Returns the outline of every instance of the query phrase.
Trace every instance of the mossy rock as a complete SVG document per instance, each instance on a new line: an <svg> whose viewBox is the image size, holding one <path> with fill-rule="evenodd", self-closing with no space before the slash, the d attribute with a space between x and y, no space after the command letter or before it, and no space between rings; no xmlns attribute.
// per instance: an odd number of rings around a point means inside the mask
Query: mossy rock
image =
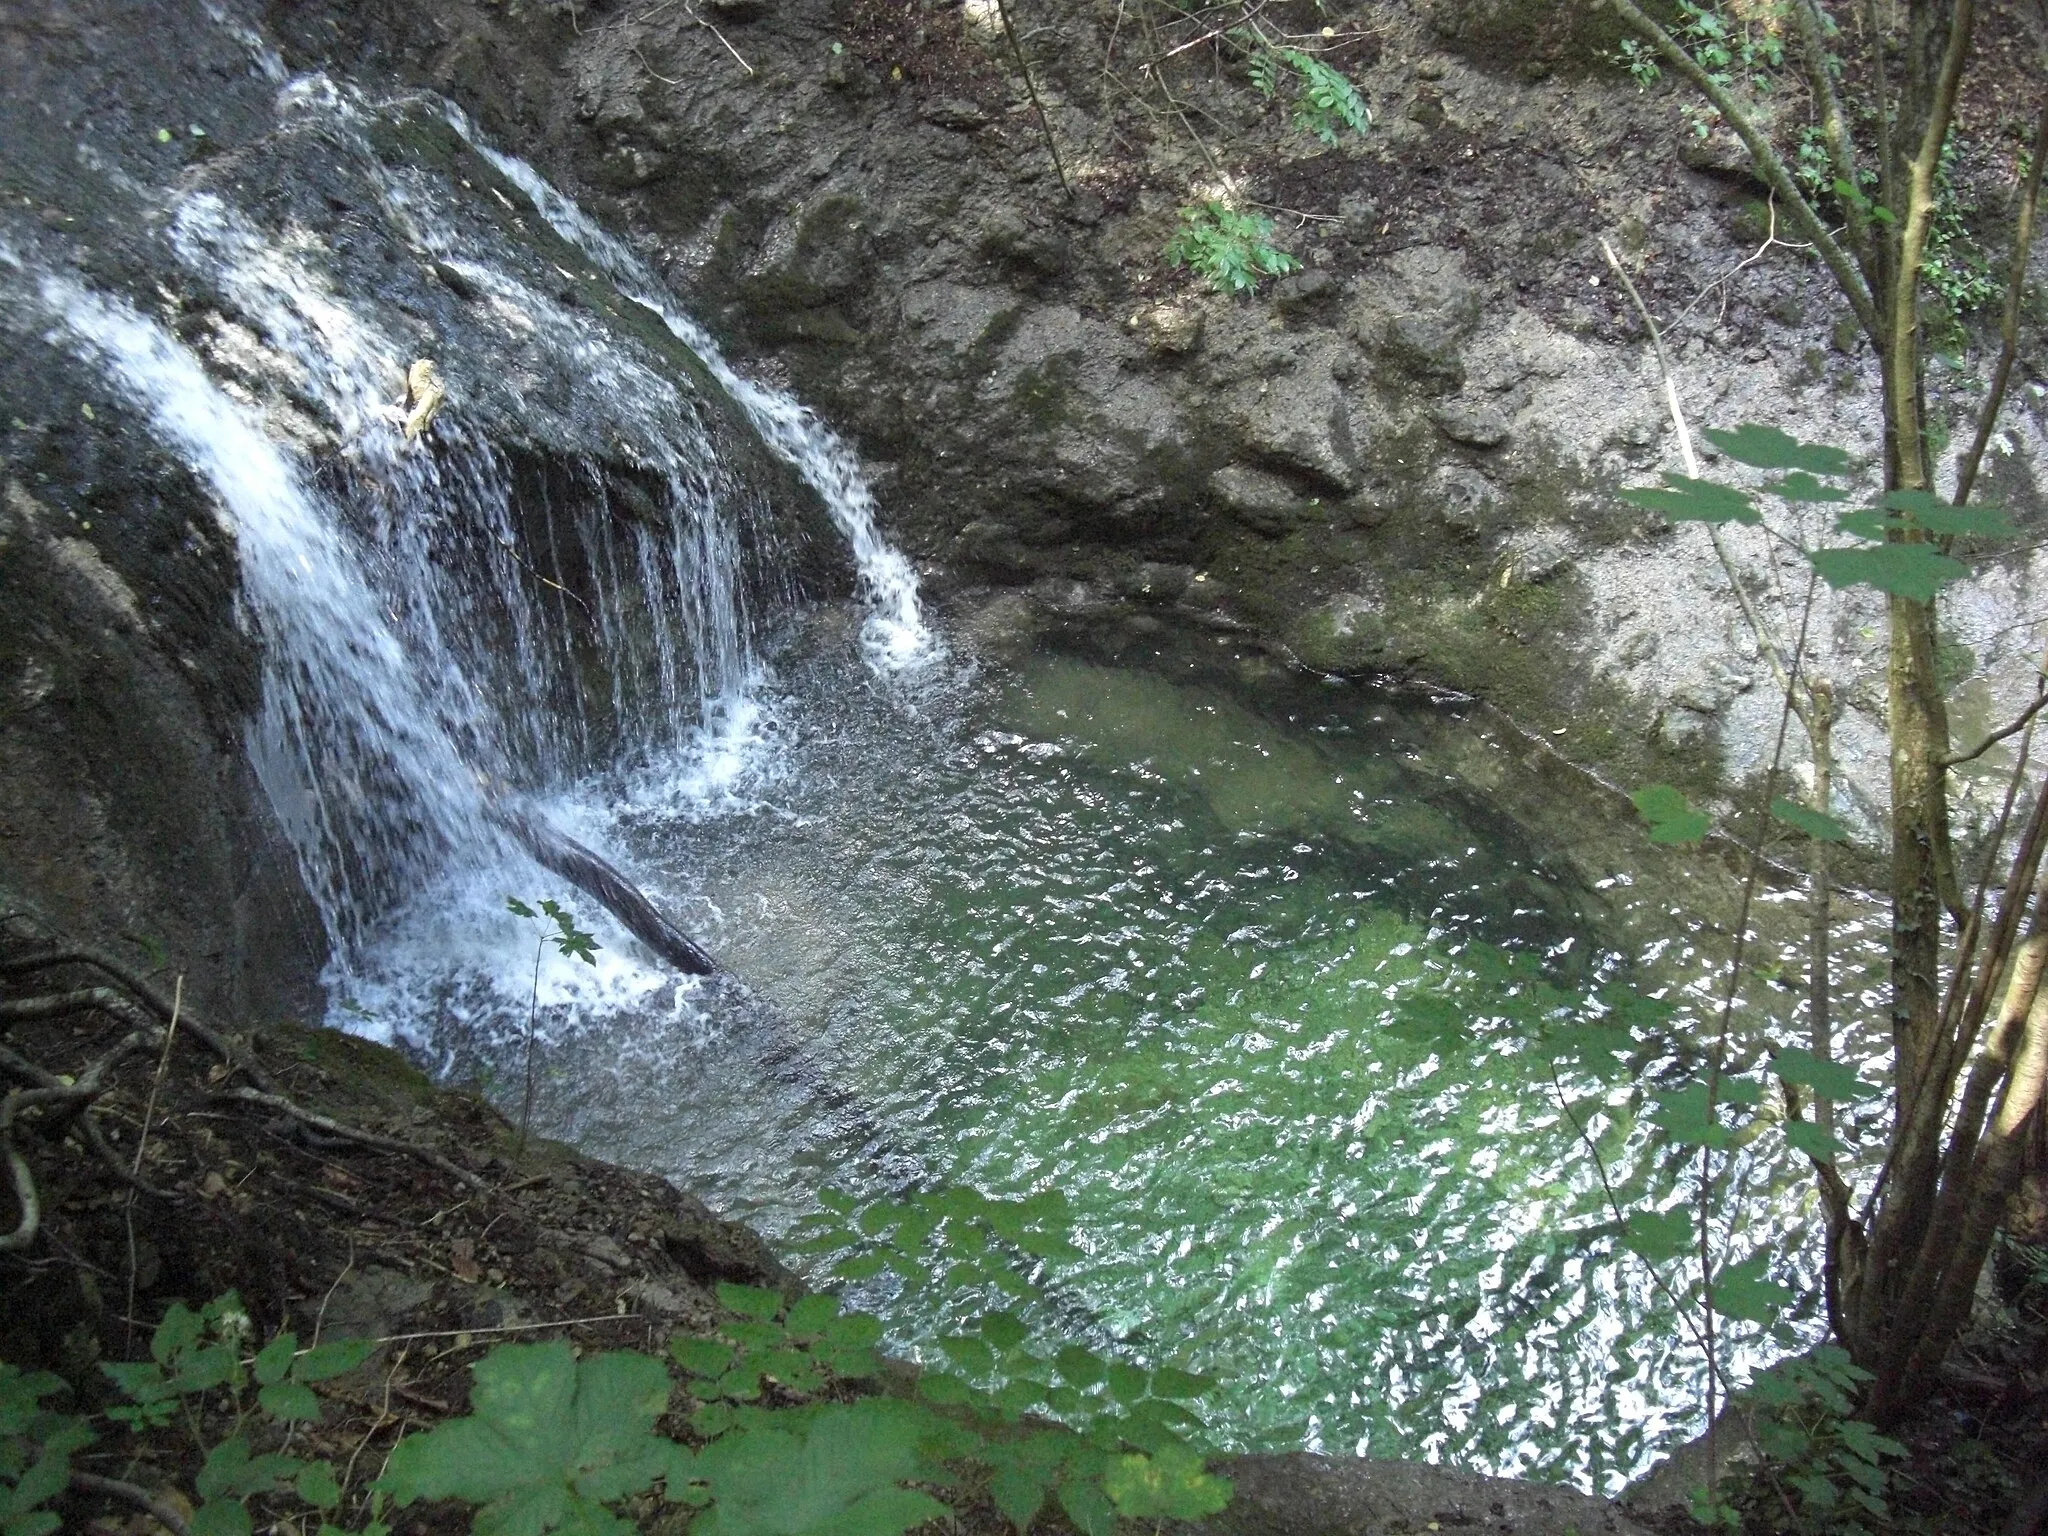
<svg viewBox="0 0 2048 1536"><path fill-rule="evenodd" d="M1301 664L1315 671L1331 674L1362 673L1386 669L1394 660L1390 631L1376 603L1357 594L1341 593L1301 617L1289 637L1291 649Z"/></svg>

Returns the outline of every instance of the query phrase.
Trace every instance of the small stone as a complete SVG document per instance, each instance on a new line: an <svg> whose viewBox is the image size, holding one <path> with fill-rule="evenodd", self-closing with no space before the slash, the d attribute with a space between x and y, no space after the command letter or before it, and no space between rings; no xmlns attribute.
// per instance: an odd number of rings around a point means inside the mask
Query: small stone
<svg viewBox="0 0 2048 1536"><path fill-rule="evenodd" d="M1476 537L1487 530L1500 498L1498 490L1478 471L1464 465L1450 465L1437 475L1432 498L1440 520L1448 530L1470 537Z"/></svg>
<svg viewBox="0 0 2048 1536"><path fill-rule="evenodd" d="M1488 450L1498 446L1509 436L1510 422L1506 411L1492 402L1457 399L1438 407L1432 414L1440 430L1453 441Z"/></svg>
<svg viewBox="0 0 2048 1536"><path fill-rule="evenodd" d="M483 295L475 281L446 260L435 260L432 264L433 273L450 291L465 302L475 302Z"/></svg>
<svg viewBox="0 0 2048 1536"><path fill-rule="evenodd" d="M977 103L964 98L945 98L929 104L922 113L924 120L938 127L957 132L971 132L986 126L990 120L988 113Z"/></svg>
<svg viewBox="0 0 2048 1536"><path fill-rule="evenodd" d="M1205 326L1205 312L1188 301L1160 301L1135 311L1127 324L1143 344L1156 355L1185 356L1198 350L1202 342Z"/></svg>
<svg viewBox="0 0 2048 1536"><path fill-rule="evenodd" d="M1296 316L1327 307L1338 296L1339 286L1327 271L1311 269L1282 278L1273 289L1273 304L1285 315Z"/></svg>
<svg viewBox="0 0 2048 1536"><path fill-rule="evenodd" d="M1238 463L1215 472L1208 482L1211 495L1251 530L1272 537L1282 536L1298 527L1309 507L1289 482L1270 472Z"/></svg>
<svg viewBox="0 0 2048 1536"><path fill-rule="evenodd" d="M755 21L766 15L770 9L769 0L704 0L706 8L721 19L738 23Z"/></svg>
<svg viewBox="0 0 2048 1536"><path fill-rule="evenodd" d="M1190 566L1146 561L1119 583L1119 590L1126 596L1153 602L1173 602L1188 589L1194 574Z"/></svg>

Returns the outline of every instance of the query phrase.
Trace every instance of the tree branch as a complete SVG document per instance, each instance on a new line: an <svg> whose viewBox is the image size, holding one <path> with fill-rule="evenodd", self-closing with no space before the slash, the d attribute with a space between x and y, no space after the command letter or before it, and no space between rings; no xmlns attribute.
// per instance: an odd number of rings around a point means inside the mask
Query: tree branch
<svg viewBox="0 0 2048 1536"><path fill-rule="evenodd" d="M492 1188L485 1180L458 1165L442 1154L420 1144L360 1129L304 1108L285 1096L247 1088L220 1091L215 1097L265 1107L289 1116L314 1129L373 1148L408 1155L427 1163L469 1187L488 1193Z"/></svg>
<svg viewBox="0 0 2048 1536"><path fill-rule="evenodd" d="M1822 257L1875 347L1879 344L1879 318L1872 294L1861 273L1793 181L1780 155L1731 93L1716 82L1669 33L1630 0L1608 0L1617 14L1661 53L1667 62L1709 100L1749 151L1758 174L1787 205L1796 224Z"/></svg>
<svg viewBox="0 0 2048 1536"><path fill-rule="evenodd" d="M15 1146L10 1133L0 1132L0 1153L4 1155L11 1177L20 1213L17 1226L12 1232L0 1236L0 1252L21 1252L32 1246L40 1227L41 1207L32 1171Z"/></svg>
<svg viewBox="0 0 2048 1536"><path fill-rule="evenodd" d="M1942 768L1950 768L1975 760L2000 741L2007 739L2022 730L2042 708L2048 707L2048 692L2038 697L2012 722L1988 735L1969 751L1945 757L1936 765Z"/></svg>
<svg viewBox="0 0 2048 1536"><path fill-rule="evenodd" d="M2017 350L2017 333L2044 161L2048 159L2048 102L2044 104L2034 141L2016 229L2002 321L2000 353L1989 393L1981 410L1975 436L1959 467L1954 502L1959 505L1967 501L2005 399Z"/></svg>
<svg viewBox="0 0 2048 1536"><path fill-rule="evenodd" d="M72 1468L69 1479L71 1486L83 1492L93 1493L119 1500L143 1512L175 1536L193 1536L190 1527L176 1508L135 1484Z"/></svg>
<svg viewBox="0 0 2048 1536"><path fill-rule="evenodd" d="M1854 145L1827 62L1826 24L1814 0L1796 0L1792 8L1807 58L1809 80L1820 110L1822 131L1835 177L1853 189L1860 186ZM1874 293L1878 287L1874 249L1868 219L1859 200L1853 196L1843 200L1851 246L1865 281Z"/></svg>

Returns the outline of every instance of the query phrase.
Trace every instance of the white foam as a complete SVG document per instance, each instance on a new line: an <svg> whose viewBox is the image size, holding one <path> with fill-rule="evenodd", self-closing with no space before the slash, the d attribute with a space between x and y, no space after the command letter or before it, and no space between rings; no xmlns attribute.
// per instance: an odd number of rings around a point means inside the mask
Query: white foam
<svg viewBox="0 0 2048 1536"><path fill-rule="evenodd" d="M849 543L870 615L864 633L868 657L879 669L892 672L927 663L939 656L939 644L924 622L915 572L906 557L889 545L877 527L875 502L851 449L807 407L790 396L744 377L731 367L707 332L666 298L663 287L623 243L596 224L527 162L485 144L462 111L450 104L446 114L456 131L523 193L556 233L582 250L621 292L656 315L675 337L699 357L769 445L816 490Z"/></svg>

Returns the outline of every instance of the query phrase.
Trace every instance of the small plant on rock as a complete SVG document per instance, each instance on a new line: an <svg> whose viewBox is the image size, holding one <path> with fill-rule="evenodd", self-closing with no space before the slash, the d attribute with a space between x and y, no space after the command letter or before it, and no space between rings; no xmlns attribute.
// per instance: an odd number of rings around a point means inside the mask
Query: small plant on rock
<svg viewBox="0 0 2048 1536"><path fill-rule="evenodd" d="M507 910L517 916L535 921L539 927L531 985L529 1017L524 1044L524 1083L519 1129L519 1144L523 1150L526 1141L534 1093L533 1055L537 1020L538 982L540 967L547 946L552 943L563 956L578 958L594 966L594 952L598 948L593 935L577 928L572 914L552 900L541 899L538 911L516 898L507 898Z"/></svg>
<svg viewBox="0 0 2048 1536"><path fill-rule="evenodd" d="M1270 217L1233 208L1217 199L1179 209L1181 225L1164 249L1171 266L1192 268L1221 294L1252 293L1263 278L1284 275L1299 269L1300 261L1271 243L1275 224Z"/></svg>

